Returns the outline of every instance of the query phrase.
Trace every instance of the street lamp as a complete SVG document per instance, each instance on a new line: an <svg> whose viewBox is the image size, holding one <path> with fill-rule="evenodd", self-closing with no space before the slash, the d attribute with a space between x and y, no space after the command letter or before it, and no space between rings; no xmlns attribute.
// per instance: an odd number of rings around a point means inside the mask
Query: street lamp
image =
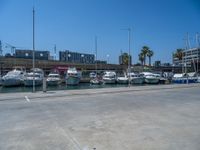
<svg viewBox="0 0 200 150"><path fill-rule="evenodd" d="M111 55L108 54L106 55L107 59L107 66L108 68L106 69L109 69L109 56Z"/></svg>
<svg viewBox="0 0 200 150"><path fill-rule="evenodd" d="M107 59L107 63L109 64L109 59L110 55L108 54L106 55Z"/></svg>
<svg viewBox="0 0 200 150"><path fill-rule="evenodd" d="M68 62L70 62L71 54L66 55L68 56Z"/></svg>
<svg viewBox="0 0 200 150"><path fill-rule="evenodd" d="M85 58L84 54L81 54L82 61L84 66L85 71L86 69L85 65L85 61L84 56Z"/></svg>

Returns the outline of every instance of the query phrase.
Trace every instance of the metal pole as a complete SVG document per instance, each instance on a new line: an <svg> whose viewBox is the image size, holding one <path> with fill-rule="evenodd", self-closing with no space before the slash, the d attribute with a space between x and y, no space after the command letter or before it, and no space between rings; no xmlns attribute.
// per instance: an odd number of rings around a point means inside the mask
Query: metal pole
<svg viewBox="0 0 200 150"><path fill-rule="evenodd" d="M96 75L97 77L97 36L95 36L95 47L96 59L95 65Z"/></svg>
<svg viewBox="0 0 200 150"><path fill-rule="evenodd" d="M129 77L128 75L129 85L130 88L130 62L131 64L130 60L131 62L130 49L130 42L131 38L130 40L131 36L130 38L131 34L130 36L131 32L131 30L132 29L128 28L129 38L128 37L129 43L129 50L128 63L128 71Z"/></svg>
<svg viewBox="0 0 200 150"><path fill-rule="evenodd" d="M32 59L33 63L32 61L33 65L33 92L35 92L35 11L33 6L33 61Z"/></svg>

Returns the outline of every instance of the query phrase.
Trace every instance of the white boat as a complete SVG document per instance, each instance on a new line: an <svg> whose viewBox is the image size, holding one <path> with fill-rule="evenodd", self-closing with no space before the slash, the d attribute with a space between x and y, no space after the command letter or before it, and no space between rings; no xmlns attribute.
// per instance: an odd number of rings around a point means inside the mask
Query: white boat
<svg viewBox="0 0 200 150"><path fill-rule="evenodd" d="M66 76L66 80L65 80L67 85L78 85L80 81L81 77L81 73L76 70L76 68L68 68Z"/></svg>
<svg viewBox="0 0 200 150"><path fill-rule="evenodd" d="M61 79L59 74L57 73L50 73L47 78L47 85L50 86L55 86L60 84L61 83Z"/></svg>
<svg viewBox="0 0 200 150"><path fill-rule="evenodd" d="M160 77L156 74L154 74L150 72L143 72L142 74L144 75L145 81L146 83L151 84L158 84L160 79Z"/></svg>
<svg viewBox="0 0 200 150"><path fill-rule="evenodd" d="M144 76L140 74L137 74L132 72L131 74L130 72L130 80L132 84L143 84L144 82Z"/></svg>
<svg viewBox="0 0 200 150"><path fill-rule="evenodd" d="M94 84L98 85L103 83L104 82L100 79L96 77L96 78L91 79L90 82L91 84L96 85Z"/></svg>
<svg viewBox="0 0 200 150"><path fill-rule="evenodd" d="M116 82L116 73L112 71L106 71L103 76L103 80L105 84L115 84Z"/></svg>
<svg viewBox="0 0 200 150"><path fill-rule="evenodd" d="M172 77L172 82L175 83L181 84L192 83L197 83L198 82L198 78L195 72L191 73L186 73L174 74L173 79Z"/></svg>
<svg viewBox="0 0 200 150"><path fill-rule="evenodd" d="M22 85L24 80L25 74L25 69L22 67L16 67L14 70L10 71L4 76L2 78L2 82L3 86L18 86Z"/></svg>
<svg viewBox="0 0 200 150"><path fill-rule="evenodd" d="M122 84L128 84L129 79L125 73L123 74L125 75L118 76L117 79L117 83Z"/></svg>
<svg viewBox="0 0 200 150"><path fill-rule="evenodd" d="M44 73L42 69L36 68L34 70L32 69L30 73L27 73L24 81L24 85L27 86L33 86L33 80L35 80L35 86L41 86L43 83Z"/></svg>

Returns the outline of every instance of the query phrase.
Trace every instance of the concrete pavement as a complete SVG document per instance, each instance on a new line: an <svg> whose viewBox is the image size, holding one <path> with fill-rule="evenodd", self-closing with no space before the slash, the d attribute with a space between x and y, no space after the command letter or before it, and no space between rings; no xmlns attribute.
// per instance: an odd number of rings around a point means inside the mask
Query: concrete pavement
<svg viewBox="0 0 200 150"><path fill-rule="evenodd" d="M176 85L152 86L125 88L118 88L106 89L90 90L62 91L52 92L44 94L39 92L35 94L29 93L1 94L0 109L0 149L3 150L56 150L92 150L94 147L97 150L172 150L199 150L200 146L200 109L200 88L198 84L194 85ZM23 96L26 95L28 100Z"/></svg>

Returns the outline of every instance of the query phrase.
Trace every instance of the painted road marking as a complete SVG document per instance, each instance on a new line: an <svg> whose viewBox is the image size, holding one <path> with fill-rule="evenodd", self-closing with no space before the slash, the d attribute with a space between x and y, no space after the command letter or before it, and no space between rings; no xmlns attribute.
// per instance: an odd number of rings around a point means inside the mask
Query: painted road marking
<svg viewBox="0 0 200 150"><path fill-rule="evenodd" d="M26 101L29 102L30 102L30 98L29 100L28 96L25 96Z"/></svg>

